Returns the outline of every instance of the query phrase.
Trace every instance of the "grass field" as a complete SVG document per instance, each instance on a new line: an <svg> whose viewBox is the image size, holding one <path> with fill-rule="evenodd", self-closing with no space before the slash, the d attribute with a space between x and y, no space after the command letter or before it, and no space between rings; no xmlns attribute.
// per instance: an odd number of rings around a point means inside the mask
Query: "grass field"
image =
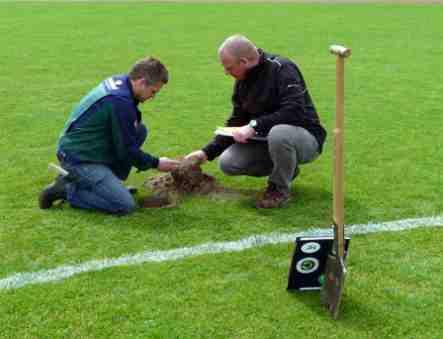
<svg viewBox="0 0 443 339"><path fill-rule="evenodd" d="M315 162L304 167L293 188L294 199L285 210L256 211L253 194L236 197L195 197L184 199L176 209L142 210L123 218L76 210L64 205L45 212L37 208L37 194L54 176L46 170L48 162L55 161L55 142L71 108L90 88L109 75L126 72L134 61L146 55L158 56L169 68L172 79L155 100L141 107L150 130L149 142L143 148L153 154L173 157L183 155L206 144L230 112L231 79L224 75L216 57L217 46L229 35L242 32L266 50L290 57L300 65L326 129L332 134L335 104L335 60L328 52L328 45L341 42L354 50L346 65L346 224L353 224L443 215L443 156L441 100L443 77L440 71L443 54L443 9L440 5L220 3L216 4L0 2L1 83L0 126L0 280L20 272L33 272L96 259L112 258L148 250L164 250L216 241L236 240L255 234L302 231L314 226L330 227L332 138L328 139L323 155ZM340 322L332 321L320 305L318 293L290 294L285 289L293 244L271 245L240 252L205 255L171 262L151 263L80 274L66 280L0 291L0 338L324 338L442 338L443 332L438 322L442 314L442 230L436 227L410 231L354 236L348 263L350 272ZM215 161L204 168L225 186L260 192L266 179L222 176ZM131 174L128 183L139 186L156 171Z"/></svg>

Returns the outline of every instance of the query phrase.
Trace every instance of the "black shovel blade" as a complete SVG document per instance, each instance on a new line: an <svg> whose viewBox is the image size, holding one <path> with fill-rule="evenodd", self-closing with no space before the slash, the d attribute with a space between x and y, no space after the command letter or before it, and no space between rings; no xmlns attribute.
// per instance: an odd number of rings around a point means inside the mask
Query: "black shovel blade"
<svg viewBox="0 0 443 339"><path fill-rule="evenodd" d="M329 311L334 319L338 318L341 300L344 289L345 278L346 274L346 268L343 261L341 257L337 256L334 254L329 254L328 259L326 263L325 274L325 279L323 287L321 293L321 301L326 307Z"/></svg>

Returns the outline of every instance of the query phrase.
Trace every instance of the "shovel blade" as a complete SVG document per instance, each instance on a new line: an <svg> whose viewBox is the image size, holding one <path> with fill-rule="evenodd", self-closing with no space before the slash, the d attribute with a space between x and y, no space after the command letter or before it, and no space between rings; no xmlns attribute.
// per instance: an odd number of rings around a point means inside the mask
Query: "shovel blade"
<svg viewBox="0 0 443 339"><path fill-rule="evenodd" d="M346 273L346 268L344 262L342 258L333 254L329 254L328 259L326 263L325 274L325 279L323 287L321 293L321 301L326 307L334 319L338 318L342 296L344 290L344 286Z"/></svg>

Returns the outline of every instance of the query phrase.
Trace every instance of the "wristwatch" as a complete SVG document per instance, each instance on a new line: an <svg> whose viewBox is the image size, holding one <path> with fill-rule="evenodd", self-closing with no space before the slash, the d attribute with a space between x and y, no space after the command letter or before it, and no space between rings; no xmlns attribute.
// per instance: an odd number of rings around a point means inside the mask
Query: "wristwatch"
<svg viewBox="0 0 443 339"><path fill-rule="evenodd" d="M250 120L249 124L248 125L248 126L253 128L255 130L257 126L257 121L255 120Z"/></svg>

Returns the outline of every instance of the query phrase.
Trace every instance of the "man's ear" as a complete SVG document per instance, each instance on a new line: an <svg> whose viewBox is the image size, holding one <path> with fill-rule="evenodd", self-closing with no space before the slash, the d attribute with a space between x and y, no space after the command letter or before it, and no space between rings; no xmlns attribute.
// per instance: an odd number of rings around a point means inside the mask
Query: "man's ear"
<svg viewBox="0 0 443 339"><path fill-rule="evenodd" d="M143 78L139 78L134 81L137 85L137 86L146 85L145 79Z"/></svg>
<svg viewBox="0 0 443 339"><path fill-rule="evenodd" d="M247 58L243 57L242 56L239 60L239 63L244 64L242 65L248 66L249 64L249 60Z"/></svg>

